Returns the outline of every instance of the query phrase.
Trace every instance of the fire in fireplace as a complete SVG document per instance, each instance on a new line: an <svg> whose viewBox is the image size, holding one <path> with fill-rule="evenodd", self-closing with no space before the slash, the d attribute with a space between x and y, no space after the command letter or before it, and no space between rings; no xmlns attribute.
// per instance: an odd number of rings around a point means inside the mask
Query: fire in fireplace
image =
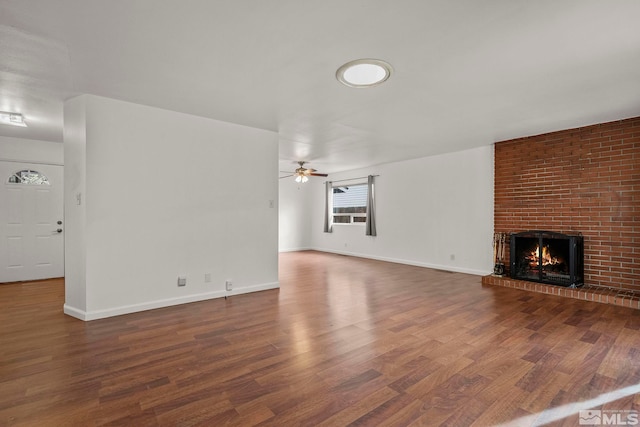
<svg viewBox="0 0 640 427"><path fill-rule="evenodd" d="M579 235L570 235L546 231L527 231L525 232L512 234L510 241L510 268L512 278L545 283L568 287L576 287L583 284L584 257L583 252L583 237Z"/></svg>

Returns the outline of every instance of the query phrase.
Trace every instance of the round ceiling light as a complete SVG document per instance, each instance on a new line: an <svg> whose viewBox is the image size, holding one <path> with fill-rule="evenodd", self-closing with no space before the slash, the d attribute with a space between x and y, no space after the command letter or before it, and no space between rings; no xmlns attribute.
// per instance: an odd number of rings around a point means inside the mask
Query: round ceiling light
<svg viewBox="0 0 640 427"><path fill-rule="evenodd" d="M384 61L375 59L360 59L346 63L339 68L336 73L336 78L342 83L350 87L360 88L376 86L382 83L388 79L392 73L392 69L391 65Z"/></svg>

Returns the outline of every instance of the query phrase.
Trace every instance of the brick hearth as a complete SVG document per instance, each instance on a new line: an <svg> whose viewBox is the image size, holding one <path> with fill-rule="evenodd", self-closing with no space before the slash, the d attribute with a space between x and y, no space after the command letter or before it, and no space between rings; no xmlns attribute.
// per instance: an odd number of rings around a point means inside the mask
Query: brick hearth
<svg viewBox="0 0 640 427"><path fill-rule="evenodd" d="M543 293L565 297L633 308L640 309L640 292L589 285L585 285L574 289L551 285L496 276L491 275L482 277L482 285L488 285L499 286L525 290L534 292Z"/></svg>

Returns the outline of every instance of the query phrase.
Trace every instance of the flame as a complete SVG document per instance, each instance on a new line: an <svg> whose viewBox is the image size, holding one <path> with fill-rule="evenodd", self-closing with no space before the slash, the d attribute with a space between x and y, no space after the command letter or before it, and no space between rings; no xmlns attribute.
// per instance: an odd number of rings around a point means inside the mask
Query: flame
<svg viewBox="0 0 640 427"><path fill-rule="evenodd" d="M539 255L542 251L541 258L542 264L543 266L550 265L554 265L561 264L563 261L560 259L551 255L549 251L549 246L543 246L541 252L538 244L535 249L536 250L531 251L528 256L526 256L532 266L537 266L540 260Z"/></svg>

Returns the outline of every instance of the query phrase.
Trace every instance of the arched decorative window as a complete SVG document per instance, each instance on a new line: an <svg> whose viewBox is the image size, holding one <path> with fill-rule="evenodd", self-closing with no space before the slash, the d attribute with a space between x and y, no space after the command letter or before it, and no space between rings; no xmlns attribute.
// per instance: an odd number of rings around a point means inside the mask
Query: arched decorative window
<svg viewBox="0 0 640 427"><path fill-rule="evenodd" d="M31 170L22 170L17 172L16 172L8 178L8 183L17 184L40 185L50 185L48 178L43 174L37 171Z"/></svg>

